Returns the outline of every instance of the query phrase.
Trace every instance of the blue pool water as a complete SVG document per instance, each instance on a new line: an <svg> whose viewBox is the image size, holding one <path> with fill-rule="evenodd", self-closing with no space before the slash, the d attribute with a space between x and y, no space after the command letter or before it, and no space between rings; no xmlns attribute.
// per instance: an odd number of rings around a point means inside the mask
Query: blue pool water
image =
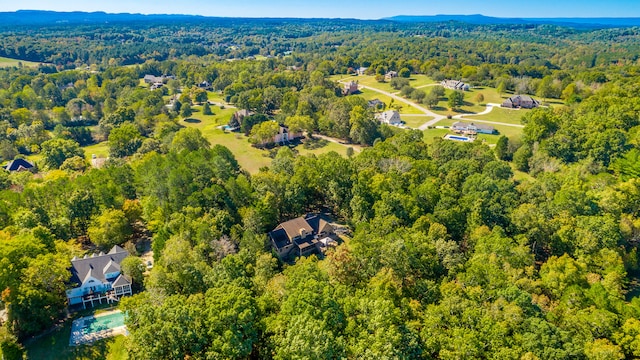
<svg viewBox="0 0 640 360"><path fill-rule="evenodd" d="M124 326L124 314L121 312L111 314L107 315L93 318L94 319L86 319L84 322L85 328L81 331L85 334L89 334L98 332L119 327Z"/></svg>

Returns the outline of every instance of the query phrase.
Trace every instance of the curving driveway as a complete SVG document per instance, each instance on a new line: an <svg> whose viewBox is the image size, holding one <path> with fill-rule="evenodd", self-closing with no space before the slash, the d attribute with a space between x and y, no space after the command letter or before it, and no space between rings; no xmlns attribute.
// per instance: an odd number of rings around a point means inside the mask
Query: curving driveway
<svg viewBox="0 0 640 360"><path fill-rule="evenodd" d="M397 94L388 92L380 89L365 85L359 84L359 88L367 89L385 95L405 104L415 108L423 112L425 116L429 116L434 118L421 125L418 129L423 131L443 120L447 118L447 116L437 114L422 106L397 95ZM484 115L490 113L494 107L499 107L502 105L495 103L486 103L486 109L479 113L471 114L462 114L451 117L455 119L463 120L465 116L473 116ZM523 128L524 125L504 123L492 121L476 119L467 119L476 122ZM429 84L419 87L433 86L439 84ZM340 80L339 83L344 83L346 80Z"/></svg>

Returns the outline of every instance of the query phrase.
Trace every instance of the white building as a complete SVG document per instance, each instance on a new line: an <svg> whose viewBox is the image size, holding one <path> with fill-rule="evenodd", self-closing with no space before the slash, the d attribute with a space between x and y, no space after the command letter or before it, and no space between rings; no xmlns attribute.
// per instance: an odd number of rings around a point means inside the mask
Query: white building
<svg viewBox="0 0 640 360"><path fill-rule="evenodd" d="M468 134L474 134L478 133L487 134L495 134L495 129L493 126L481 124L469 123L458 121L451 125L451 129L456 132Z"/></svg>
<svg viewBox="0 0 640 360"><path fill-rule="evenodd" d="M85 309L88 303L92 306L97 302L101 304L104 300L107 303L118 301L120 297L132 294L131 281L121 273L120 262L130 254L119 246L115 246L106 254L102 253L84 257L79 259L75 257L71 260L71 283L76 286L66 291L69 306L72 305L82 304Z"/></svg>
<svg viewBox="0 0 640 360"><path fill-rule="evenodd" d="M375 117L379 122L397 126L402 124L402 120L401 120L399 112L394 110L389 110L384 112L375 114Z"/></svg>

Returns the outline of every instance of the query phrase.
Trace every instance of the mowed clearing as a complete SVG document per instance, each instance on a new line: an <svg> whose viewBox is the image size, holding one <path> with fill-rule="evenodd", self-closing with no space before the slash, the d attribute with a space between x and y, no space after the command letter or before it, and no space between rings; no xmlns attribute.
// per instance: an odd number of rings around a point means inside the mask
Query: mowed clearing
<svg viewBox="0 0 640 360"><path fill-rule="evenodd" d="M485 124L491 126L492 126L497 130L497 134L478 134L476 139L484 141L488 144L495 144L502 135L509 137L519 137L522 132L522 128L513 126L493 124ZM443 137L444 135L454 133L449 129L436 128L432 129L424 130L425 137L425 141L432 142L432 137ZM435 126L445 126L449 127L454 123L458 121L473 122L468 120L448 119L444 119L435 124Z"/></svg>
<svg viewBox="0 0 640 360"><path fill-rule="evenodd" d="M5 67L18 67L21 65L25 67L36 67L41 63L28 61L9 58L4 57L0 57L0 68Z"/></svg>
<svg viewBox="0 0 640 360"><path fill-rule="evenodd" d="M220 126L227 124L231 116L238 109L232 108L228 108L222 109L218 106L211 106L214 115L202 115L200 106L196 106L194 114L188 119L179 121L181 126L198 128L206 139L213 145L219 144L228 148L234 155L240 166L252 174L256 173L263 167L269 166L272 161L269 151L256 148L250 144L247 137L240 133L233 133L223 131ZM343 156L346 156L348 145L337 144L332 142L322 142L307 149L302 143L295 148L301 155L308 155L313 154L318 155L334 151Z"/></svg>

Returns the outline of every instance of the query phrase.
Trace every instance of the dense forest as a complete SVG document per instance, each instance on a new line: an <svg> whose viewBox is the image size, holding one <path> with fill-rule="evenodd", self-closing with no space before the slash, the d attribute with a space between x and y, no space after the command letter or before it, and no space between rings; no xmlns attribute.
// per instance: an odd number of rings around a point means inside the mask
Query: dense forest
<svg viewBox="0 0 640 360"><path fill-rule="evenodd" d="M129 334L125 341L129 359L628 359L640 357L639 245L640 241L640 83L638 28L582 30L549 25L471 25L452 22L432 24L328 20L286 21L195 20L191 23L78 25L56 25L34 30L27 26L2 29L0 55L44 64L0 68L0 160L36 159L37 172L0 172L0 309L8 314L0 329L0 358L21 359L28 354L22 344L67 317L70 258L121 245L133 255L122 266L135 285L136 295L120 300ZM481 142L459 143L439 138L427 143L425 132L379 125L363 97L345 96L331 75L352 73L360 66L381 77L388 71L426 75L437 81L450 78L497 89L499 93L529 94L558 101L523 115L521 136L502 136L494 147ZM182 122L197 108L204 113L213 92L228 104L253 112L236 125L256 144L273 136L273 124L281 124L312 137L318 134L363 147L361 152L343 156L335 152L304 156L286 145L271 150L272 164L252 173L241 167L236 153ZM312 212L322 212L351 229L340 245L323 255L278 260L265 234L282 222ZM85 146L105 142L110 157L101 168L90 165ZM150 237L155 266L146 273L138 255L142 241ZM146 75L173 77L154 91L140 80ZM401 80L394 80L398 90L408 91Z"/></svg>

